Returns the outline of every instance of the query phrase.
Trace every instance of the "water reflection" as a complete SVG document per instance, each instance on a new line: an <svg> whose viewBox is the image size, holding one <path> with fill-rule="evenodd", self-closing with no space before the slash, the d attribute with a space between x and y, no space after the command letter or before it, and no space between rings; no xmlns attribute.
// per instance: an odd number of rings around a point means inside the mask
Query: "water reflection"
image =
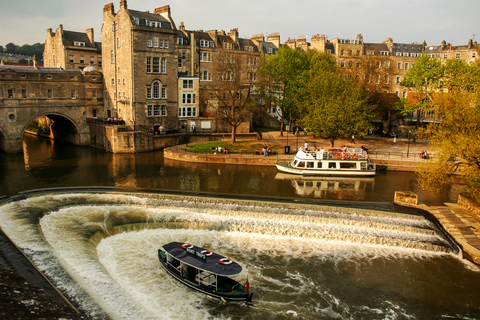
<svg viewBox="0 0 480 320"><path fill-rule="evenodd" d="M372 192L374 189L375 181L375 177L323 177L301 176L291 174L277 173L275 177L276 180L285 180L290 181L297 195L304 197L327 198L333 198L341 200L364 200L367 192Z"/></svg>
<svg viewBox="0 0 480 320"><path fill-rule="evenodd" d="M4 172L0 178L0 195L10 196L22 191L40 188L87 186L109 186L160 189L228 194L278 197L282 199L294 197L337 200L347 200L392 203L395 191L408 190L418 193L420 201L430 205L434 205L457 201L457 195L463 188L462 181L457 181L447 186L438 192L423 192L416 184L416 174L412 172L389 172L366 180L362 178L339 178L335 180L318 177L313 178L295 177L291 179L281 178L275 167L255 166L244 166L182 162L164 159L162 151L136 154L113 154L87 147L79 147L59 142L25 135L24 140L24 154L0 154L0 172Z"/></svg>

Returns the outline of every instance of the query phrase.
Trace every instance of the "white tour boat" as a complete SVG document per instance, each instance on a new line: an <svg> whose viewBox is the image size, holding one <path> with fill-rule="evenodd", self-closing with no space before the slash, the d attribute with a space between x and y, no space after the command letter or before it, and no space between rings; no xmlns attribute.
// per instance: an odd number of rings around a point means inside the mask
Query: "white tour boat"
<svg viewBox="0 0 480 320"><path fill-rule="evenodd" d="M366 151L360 148L323 148L315 150L300 148L292 162L280 162L276 163L276 167L282 172L305 175L332 175L347 176L372 176L376 174L376 166L370 160Z"/></svg>

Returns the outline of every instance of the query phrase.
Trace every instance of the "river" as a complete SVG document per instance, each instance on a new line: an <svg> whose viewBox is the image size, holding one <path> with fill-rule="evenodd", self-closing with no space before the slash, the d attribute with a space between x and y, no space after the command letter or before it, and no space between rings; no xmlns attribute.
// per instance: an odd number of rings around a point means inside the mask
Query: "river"
<svg viewBox="0 0 480 320"><path fill-rule="evenodd" d="M24 141L24 155L0 155L0 194L11 196L23 191L42 188L57 188L49 192L20 198L0 206L0 223L3 230L81 311L95 319L280 319L480 319L480 269L460 257L457 249L434 223L418 212L392 205L394 190L411 190L419 194L420 201L433 205L455 200L462 184L451 184L437 193L422 192L415 186L415 174L389 172L371 179L305 179L279 175L274 168L178 163L163 159L162 152L127 155L113 155L89 148L81 148L27 136ZM156 249L168 241L190 242L228 256L244 266L241 278L248 276L254 295L254 307L232 303L227 305L206 298L181 286L163 272L156 258ZM85 191L70 187L123 187L107 191Z"/></svg>

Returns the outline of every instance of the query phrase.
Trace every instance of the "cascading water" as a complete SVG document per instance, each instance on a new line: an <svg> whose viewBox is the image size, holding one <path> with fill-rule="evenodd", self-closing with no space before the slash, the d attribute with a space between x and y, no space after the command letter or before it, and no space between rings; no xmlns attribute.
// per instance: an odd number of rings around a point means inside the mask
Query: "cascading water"
<svg viewBox="0 0 480 320"><path fill-rule="evenodd" d="M470 285L480 284L480 272L476 267L460 259L441 233L424 217L411 214L272 202L268 203L196 197L166 196L157 194L83 193L41 195L7 203L0 207L2 229L53 282L66 296L88 315L97 319L194 319L281 318L322 319L347 318L432 319L442 317L472 317L480 314L478 299L474 292L460 290L467 276ZM204 295L191 291L168 276L157 261L157 248L170 241L182 241L196 244L227 256L242 264L244 269L239 279L248 277L254 292L254 308L234 303L225 304L207 299ZM455 277L453 282L437 283L437 277ZM454 265L457 271L455 275L450 274L446 266Z"/></svg>

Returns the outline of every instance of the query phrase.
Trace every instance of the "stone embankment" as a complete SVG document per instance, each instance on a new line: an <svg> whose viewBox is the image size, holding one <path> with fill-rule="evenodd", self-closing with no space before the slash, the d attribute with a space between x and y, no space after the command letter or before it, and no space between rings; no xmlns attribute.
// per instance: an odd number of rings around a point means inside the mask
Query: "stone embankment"
<svg viewBox="0 0 480 320"><path fill-rule="evenodd" d="M426 143L414 143L404 139L398 139L395 147L392 143L390 139L371 136L373 137L360 138L353 142L349 140L336 140L335 145L338 147L347 146L350 148L359 148L362 146L368 149L369 156L372 162L378 165L387 166L387 170L400 171L414 171L417 163L424 161L419 156L421 151L426 149ZM274 154L266 157L261 153L257 155L249 154L228 154L194 153L186 152L181 149L186 145L180 145L164 149L164 157L170 159L180 161L207 163L246 165L273 166L278 162L291 161L295 154ZM294 136L291 134L280 135L280 132L270 132L262 134L262 141L268 146L275 145L284 147L289 145L293 150L303 146L307 142L310 147L329 147L331 143L327 140L310 136Z"/></svg>
<svg viewBox="0 0 480 320"><path fill-rule="evenodd" d="M480 208L466 198L459 196L459 203L446 203L445 206L428 206L424 204L419 204L417 195L411 192L395 192L395 201L397 204L421 209L427 211L440 223L442 227L459 246L461 248L463 257L479 265L480 265Z"/></svg>

